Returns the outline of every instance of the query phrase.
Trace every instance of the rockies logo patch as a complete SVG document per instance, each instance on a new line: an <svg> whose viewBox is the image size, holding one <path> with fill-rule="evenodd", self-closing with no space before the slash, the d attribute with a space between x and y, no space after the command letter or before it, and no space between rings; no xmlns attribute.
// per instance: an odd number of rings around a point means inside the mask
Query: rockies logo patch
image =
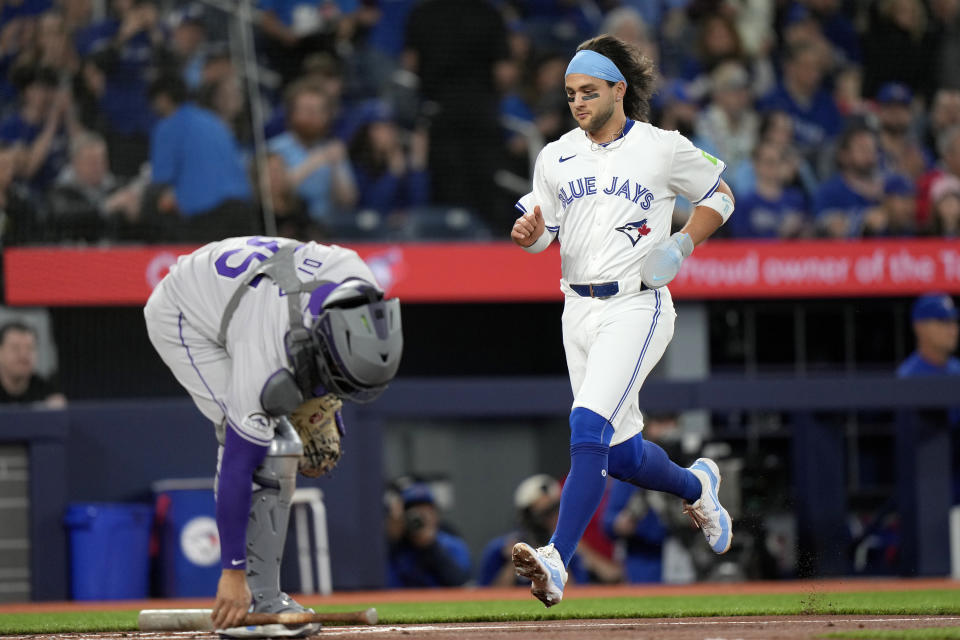
<svg viewBox="0 0 960 640"><path fill-rule="evenodd" d="M651 232L651 228L647 226L647 219L643 219L635 222L629 222L622 226L616 228L616 230L626 235L630 240L633 247L645 236Z"/></svg>

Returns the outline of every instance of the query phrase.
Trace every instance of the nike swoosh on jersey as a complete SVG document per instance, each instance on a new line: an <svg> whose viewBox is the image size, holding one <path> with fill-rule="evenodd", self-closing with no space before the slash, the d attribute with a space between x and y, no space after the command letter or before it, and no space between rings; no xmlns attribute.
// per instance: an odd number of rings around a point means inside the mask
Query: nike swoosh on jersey
<svg viewBox="0 0 960 640"><path fill-rule="evenodd" d="M574 156L575 158L577 154L574 154L570 156L565 158L562 156L560 156L559 161L560 163L567 162L565 161L572 159Z"/></svg>
<svg viewBox="0 0 960 640"><path fill-rule="evenodd" d="M231 560L231 565L236 566L244 563L246 561L244 560Z"/></svg>

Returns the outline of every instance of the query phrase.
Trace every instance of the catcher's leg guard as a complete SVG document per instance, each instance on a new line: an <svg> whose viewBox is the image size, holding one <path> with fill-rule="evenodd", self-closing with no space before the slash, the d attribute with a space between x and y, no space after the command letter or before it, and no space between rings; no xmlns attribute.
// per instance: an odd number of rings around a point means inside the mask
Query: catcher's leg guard
<svg viewBox="0 0 960 640"><path fill-rule="evenodd" d="M280 590L279 573L286 537L292 497L295 489L298 463L303 450L299 437L286 419L279 419L276 433L263 463L254 473L254 487L250 517L247 530L247 580L253 596L254 612L277 612L289 607L291 601Z"/></svg>
<svg viewBox="0 0 960 640"><path fill-rule="evenodd" d="M299 437L286 418L281 418L263 463L254 472L252 502L247 530L247 581L253 597L253 611L259 613L301 612L306 610L280 590L280 569L286 537L292 497L295 489L297 469L303 448ZM316 634L320 629L320 624L293 625L269 624L257 626L232 628L219 631L222 637L242 639L255 638L300 637Z"/></svg>

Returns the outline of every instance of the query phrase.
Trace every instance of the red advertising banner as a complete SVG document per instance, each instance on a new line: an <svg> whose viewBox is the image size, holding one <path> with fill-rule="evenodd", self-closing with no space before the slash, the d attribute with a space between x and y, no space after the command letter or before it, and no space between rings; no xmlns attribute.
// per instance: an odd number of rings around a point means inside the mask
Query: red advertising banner
<svg viewBox="0 0 960 640"><path fill-rule="evenodd" d="M670 288L676 298L689 299L909 296L935 289L960 294L960 242L950 239L910 240L778 242L748 241L712 241L695 250ZM371 267L383 287L406 302L468 302L559 301L560 258L556 246L539 255L529 255L509 243L384 244L357 245L353 246ZM4 251L4 273L7 304L25 306L76 306L141 305L178 256L197 248L184 244L115 248L12 248Z"/></svg>

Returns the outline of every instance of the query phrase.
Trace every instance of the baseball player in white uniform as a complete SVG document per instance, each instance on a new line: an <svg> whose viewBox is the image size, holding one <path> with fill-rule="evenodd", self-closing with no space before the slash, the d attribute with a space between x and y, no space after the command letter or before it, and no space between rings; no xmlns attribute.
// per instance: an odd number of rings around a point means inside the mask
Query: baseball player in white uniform
<svg viewBox="0 0 960 640"><path fill-rule="evenodd" d="M279 571L297 469L307 475L319 475L333 467L340 455L339 440L343 427L339 414L340 398L365 403L380 394L397 371L402 350L399 302L385 299L370 269L355 252L344 248L270 237L239 237L211 243L179 259L151 295L144 311L149 337L159 354L202 412L215 425L219 442L216 516L221 542L222 572L213 613L215 628L230 637L300 636L316 632L316 625L241 627L247 611L270 613L304 610L279 589Z"/></svg>
<svg viewBox="0 0 960 640"><path fill-rule="evenodd" d="M733 211L733 195L721 176L725 163L698 149L677 132L661 130L646 122L653 77L653 66L636 48L606 34L582 43L566 70L565 85L571 111L579 126L542 149L535 166L533 190L516 205L523 215L514 222L512 240L531 254L545 250L555 238L560 242L562 265L561 288L566 295L562 321L564 346L574 398L571 414L571 467L562 495L558 524L549 545L535 549L521 541L513 549L516 573L532 581L532 593L548 607L560 602L567 577L565 569L602 497L607 474L645 488L677 494L715 552L726 553L732 540L731 519L716 497L721 477L714 461L702 458L686 469L671 462L661 447L644 440L637 392L673 337L675 312L667 285L676 275L685 256L720 227ZM697 206L681 232L670 235L674 201L681 194Z"/></svg>

